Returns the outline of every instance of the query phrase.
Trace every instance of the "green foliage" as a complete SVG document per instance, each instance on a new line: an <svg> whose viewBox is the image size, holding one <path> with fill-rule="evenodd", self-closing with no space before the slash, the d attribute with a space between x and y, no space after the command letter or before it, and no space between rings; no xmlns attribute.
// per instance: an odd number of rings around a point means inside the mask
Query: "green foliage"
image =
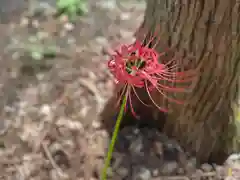
<svg viewBox="0 0 240 180"><path fill-rule="evenodd" d="M68 18L72 21L74 21L78 15L79 16L80 16L84 14L88 11L87 7L87 3L86 0L57 0L57 9L58 15L64 15L68 16Z"/></svg>
<svg viewBox="0 0 240 180"><path fill-rule="evenodd" d="M18 55L16 56L25 72L28 71L32 74L31 75L39 72L51 69L52 66L54 62L53 60L56 56L56 55L59 50L57 46L56 47L56 42L49 38L48 34L47 34L43 32L38 32L38 33L23 39L14 39L12 43L7 47L6 46L6 50L13 53L17 52Z"/></svg>
<svg viewBox="0 0 240 180"><path fill-rule="evenodd" d="M51 57L55 57L56 55L56 46L48 44L41 43L41 41L37 35L35 36L30 36L28 40L29 40L29 43L25 43L24 46L25 52L26 52L31 56L33 60L43 60L44 58Z"/></svg>

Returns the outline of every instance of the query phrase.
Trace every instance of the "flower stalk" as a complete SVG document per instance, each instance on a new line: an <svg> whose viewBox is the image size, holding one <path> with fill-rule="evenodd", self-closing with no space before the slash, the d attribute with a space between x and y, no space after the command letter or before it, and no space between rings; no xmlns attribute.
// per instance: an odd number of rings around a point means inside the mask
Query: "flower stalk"
<svg viewBox="0 0 240 180"><path fill-rule="evenodd" d="M116 123L112 137L111 141L107 155L106 160L105 158L105 163L102 173L101 180L106 180L107 178L107 174L108 170L112 157L112 155L117 138L117 137L119 130L121 122L123 118L124 111L126 106L127 100L127 96L125 95L122 102L119 113L117 119Z"/></svg>
<svg viewBox="0 0 240 180"><path fill-rule="evenodd" d="M133 105L133 96L143 104L147 106L151 105L143 102L137 92L137 89L144 89L149 98L150 102L153 106L157 107L161 111L168 112L168 109L164 107L152 97L152 94L157 91L162 98L175 103L179 104L183 104L183 102L177 99L168 96L168 92L173 93L185 92L187 88L180 87L175 84L182 83L188 83L193 80L194 72L190 71L180 71L180 65L175 57L165 62L164 57L168 52L164 52L158 53L155 49L159 41L159 37L153 36L149 38L145 37L143 41L136 40L134 43L126 45L126 44L121 45L118 49L113 52L108 62L108 67L114 77L115 83L121 86L120 92L116 93L118 97L116 105L118 105L122 102L112 137L111 141L105 161L105 165L102 173L101 180L106 180L107 176L108 168L110 164L115 144L124 112L129 108L133 115L138 119L137 113L135 111ZM154 43L155 39L157 41Z"/></svg>

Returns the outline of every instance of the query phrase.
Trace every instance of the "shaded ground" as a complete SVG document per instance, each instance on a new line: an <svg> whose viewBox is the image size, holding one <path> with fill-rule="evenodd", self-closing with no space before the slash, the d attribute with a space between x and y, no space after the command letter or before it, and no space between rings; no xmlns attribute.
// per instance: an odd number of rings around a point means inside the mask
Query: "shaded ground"
<svg viewBox="0 0 240 180"><path fill-rule="evenodd" d="M49 6L44 6L44 11L36 16L35 11L41 6L37 3L27 8L23 6L22 10L11 9L2 15L0 30L2 35L0 43L1 51L0 68L0 99L1 116L0 127L0 179L25 179L44 180L55 179L90 180L99 179L99 173L103 165L103 161L109 140L108 135L105 130L100 130L99 114L104 106L106 101L111 95L113 85L105 63L108 57L106 53L107 49L117 46L120 42L132 42L133 34L143 18L144 8L143 3L132 1L123 2L120 7L102 0L97 4L91 0L89 12L86 16L82 17L74 24L69 23L66 19L57 19L52 16L53 8ZM163 179L164 177L170 179L192 179L207 178L219 179L220 174L225 172L223 166L213 166L205 164L197 169L196 159L189 157L174 141L169 139L155 130L133 126L125 128L121 131L112 167L111 179L116 180L120 179L133 180ZM11 19L9 14L15 14Z"/></svg>

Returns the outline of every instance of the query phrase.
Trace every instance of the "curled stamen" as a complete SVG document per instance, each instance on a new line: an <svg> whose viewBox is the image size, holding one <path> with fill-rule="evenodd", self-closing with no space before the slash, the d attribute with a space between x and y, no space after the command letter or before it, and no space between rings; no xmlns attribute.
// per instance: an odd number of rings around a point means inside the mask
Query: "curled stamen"
<svg viewBox="0 0 240 180"><path fill-rule="evenodd" d="M148 85L146 83L145 87L146 85L146 90L151 101L158 109L164 112L168 112L166 111L168 110L161 107L155 102L150 93Z"/></svg>
<svg viewBox="0 0 240 180"><path fill-rule="evenodd" d="M130 107L130 109L134 117L137 117L135 118L139 119L139 115L138 117L136 113L134 110L131 97L131 89L129 89L128 96Z"/></svg>
<svg viewBox="0 0 240 180"><path fill-rule="evenodd" d="M127 96L128 101L127 101L130 106L131 111L135 116L136 114L133 108L132 99L132 94L134 94L139 101L144 105L149 106L149 105L142 101L135 88L144 88L149 96L152 103L160 109L166 112L166 109L160 107L153 99L151 95L150 91L156 90L163 98L171 102L182 104L182 102L178 100L168 97L167 93L186 92L186 88L181 87L177 87L177 83L188 83L192 81L194 73L190 71L189 72L183 71L184 72L179 71L181 67L180 65L180 61L174 57L165 63L166 59L163 58L167 55L167 52L163 52L159 53L154 49L157 45L161 39L155 34L150 32L149 37L148 41L146 38L148 34L144 34L144 38L141 43L141 41L136 41L132 44L128 45L122 45L115 53L109 63L109 67L115 78L118 81L116 82L124 85L118 101L118 105L124 95Z"/></svg>
<svg viewBox="0 0 240 180"><path fill-rule="evenodd" d="M166 91L171 92L186 92L186 89L185 88L181 88L173 87L175 88L167 86L166 86L159 83L157 85Z"/></svg>
<svg viewBox="0 0 240 180"><path fill-rule="evenodd" d="M190 82L194 79L193 78L185 79L187 78L183 79L176 79L178 78L176 75L176 78L164 77L164 75L158 75L158 77L154 77L154 79L159 80L171 82L180 83L186 82Z"/></svg>
<svg viewBox="0 0 240 180"><path fill-rule="evenodd" d="M183 102L177 100L169 97L165 94L161 91L163 90L160 90L160 89L156 87L157 91L164 97L169 101L172 102L179 104L183 104Z"/></svg>
<svg viewBox="0 0 240 180"><path fill-rule="evenodd" d="M142 104L146 106L149 106L149 104L144 103L140 98L137 93L134 87L132 87L132 89L135 95Z"/></svg>
<svg viewBox="0 0 240 180"><path fill-rule="evenodd" d="M162 96L169 100L169 101L174 102L178 104L182 104L183 103L179 101L169 97L162 92L162 89L161 91L157 85L156 84L155 88ZM149 76L148 78L150 79L147 80L152 81L152 78L151 80ZM146 82L145 83L146 85ZM153 84L153 83L152 82L152 84Z"/></svg>

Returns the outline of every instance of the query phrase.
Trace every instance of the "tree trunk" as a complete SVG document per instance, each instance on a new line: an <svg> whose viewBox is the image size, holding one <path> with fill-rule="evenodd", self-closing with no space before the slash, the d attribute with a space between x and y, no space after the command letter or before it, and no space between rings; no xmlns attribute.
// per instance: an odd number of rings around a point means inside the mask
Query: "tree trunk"
<svg viewBox="0 0 240 180"><path fill-rule="evenodd" d="M169 114L165 125L164 130L168 135L176 138L184 148L191 151L197 156L199 160L219 162L229 154L236 150L233 146L233 141L236 136L232 115L232 107L237 97L237 89L240 70L240 2L236 0L148 0L145 14L145 18L142 27L144 29L156 29L156 26L160 26L160 30L159 35L161 40L158 46L159 50L166 47L173 47L176 51L182 55L184 68L199 68L199 72L190 93L184 95L185 102L184 106L174 105L173 112Z"/></svg>

